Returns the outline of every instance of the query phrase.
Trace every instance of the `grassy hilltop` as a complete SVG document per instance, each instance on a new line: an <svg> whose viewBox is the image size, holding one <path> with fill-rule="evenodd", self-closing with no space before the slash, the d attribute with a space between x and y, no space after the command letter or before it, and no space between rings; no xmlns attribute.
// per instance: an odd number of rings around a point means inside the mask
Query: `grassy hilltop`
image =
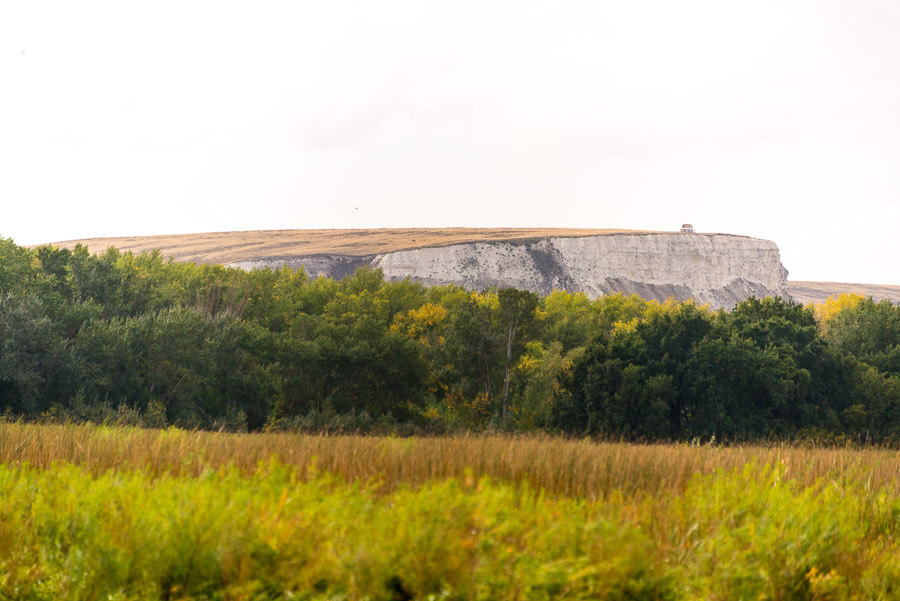
<svg viewBox="0 0 900 601"><path fill-rule="evenodd" d="M166 256L179 261L219 264L255 259L290 255L335 254L353 256L365 256L418 248L441 246L472 242L526 240L547 237L571 237L601 235L620 233L649 233L635 230L578 228L397 228L393 229L330 229L246 231L156 236L98 238L52 243L63 248L73 248L78 244L86 245L93 253L104 251L110 246L136 253L158 249Z"/></svg>

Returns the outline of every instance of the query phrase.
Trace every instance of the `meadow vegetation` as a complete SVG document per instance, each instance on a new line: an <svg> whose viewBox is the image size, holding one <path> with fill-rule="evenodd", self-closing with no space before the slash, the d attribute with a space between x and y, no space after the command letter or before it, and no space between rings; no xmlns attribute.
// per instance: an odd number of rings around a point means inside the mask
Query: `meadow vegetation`
<svg viewBox="0 0 900 601"><path fill-rule="evenodd" d="M299 471L300 478L308 478L311 471L325 472L350 482L377 482L381 491L390 491L405 485L417 486L433 480L470 476L532 486L552 494L594 501L608 499L617 492L629 495L663 495L684 490L691 477L736 469L752 463L784 466L787 477L805 486L836 474L864 477L873 488L900 486L900 456L896 450L875 447L794 445L722 445L708 443L639 445L549 436L476 434L433 437L386 437L351 435L300 435L284 433L258 433L252 435L171 428L163 430L116 426L50 425L0 422L0 464L48 469L57 463L71 463L97 475L113 469L138 470L153 478L163 476L196 477L208 470L232 468L247 476L271 460Z"/></svg>
<svg viewBox="0 0 900 601"><path fill-rule="evenodd" d="M250 271L165 261L159 252L90 254L85 247L28 249L0 241L0 600L340 599L401 600L413 599L803 600L894 599L900 597L900 459L893 447L900 437L900 308L849 294L809 308L777 299L749 299L730 311L616 295L598 299L557 291L543 298L520 290L466 291L454 286L428 288L408 281L388 283L378 271L361 270L339 282L286 269Z"/></svg>
<svg viewBox="0 0 900 601"><path fill-rule="evenodd" d="M147 600L174 599L629 599L633 600L830 599L893 599L900 581L900 507L897 451L870 448L722 447L714 445L637 445L501 436L446 437L437 439L305 436L8 423L0 425L0 599Z"/></svg>

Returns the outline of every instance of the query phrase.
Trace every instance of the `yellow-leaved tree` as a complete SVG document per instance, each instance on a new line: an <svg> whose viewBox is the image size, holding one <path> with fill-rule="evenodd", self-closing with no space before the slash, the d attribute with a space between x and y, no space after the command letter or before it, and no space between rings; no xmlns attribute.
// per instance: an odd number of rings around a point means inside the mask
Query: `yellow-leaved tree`
<svg viewBox="0 0 900 601"><path fill-rule="evenodd" d="M854 308L865 298L857 293L844 293L842 294L829 296L824 303L811 303L808 305L813 311L817 321L820 332L824 333L827 329L827 322L842 311Z"/></svg>

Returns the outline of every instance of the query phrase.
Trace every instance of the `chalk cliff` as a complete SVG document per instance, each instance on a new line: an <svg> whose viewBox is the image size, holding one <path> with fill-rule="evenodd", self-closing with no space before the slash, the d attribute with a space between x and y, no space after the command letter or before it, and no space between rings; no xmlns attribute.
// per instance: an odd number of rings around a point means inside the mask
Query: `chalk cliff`
<svg viewBox="0 0 900 601"><path fill-rule="evenodd" d="M231 264L246 269L257 267L303 266L308 274L342 277L363 264L382 269L389 280L407 278L429 285L453 283L469 289L483 289L491 286L520 288L547 294L555 288L583 292L592 297L616 292L635 293L649 299L664 300L671 297L681 300L692 298L717 308L729 307L750 296L777 296L790 299L786 285L787 271L781 264L779 250L773 242L749 237L720 234L631 233L576 237L557 237L512 241L478 242L397 251L373 256L320 255L269 257L255 261L243 261Z"/></svg>

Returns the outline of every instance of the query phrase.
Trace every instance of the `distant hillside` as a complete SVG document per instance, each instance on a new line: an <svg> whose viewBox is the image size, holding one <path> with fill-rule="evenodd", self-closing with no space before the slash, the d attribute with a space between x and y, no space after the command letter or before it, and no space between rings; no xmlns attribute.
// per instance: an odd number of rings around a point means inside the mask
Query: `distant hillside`
<svg viewBox="0 0 900 601"><path fill-rule="evenodd" d="M900 301L900 286L894 285L861 284L855 283L819 282L797 281L788 281L788 290L795 301L805 304L812 302L821 303L830 296L846 293L855 293L867 297L871 296L876 302L887 298L896 303Z"/></svg>
<svg viewBox="0 0 900 601"><path fill-rule="evenodd" d="M126 251L140 252L158 249L166 256L176 260L202 263L229 264L311 255L341 255L349 257L365 257L401 251L476 242L525 241L551 237L577 237L616 234L663 233L638 230L605 229L531 228L402 228L391 229L351 230L347 229L246 231L154 236L96 238L51 243L60 247L71 248L80 243L88 247L93 252L101 252L110 246ZM887 298L900 302L900 286L821 282L788 281L787 289L796 302L822 302L830 295L853 292L879 300Z"/></svg>
<svg viewBox="0 0 900 601"><path fill-rule="evenodd" d="M394 229L368 229L272 230L153 236L99 238L53 242L56 247L73 248L77 244L84 244L94 253L101 252L112 246L124 251L129 250L136 253L159 249L167 256L179 261L220 264L266 259L274 257L326 254L353 256L368 256L411 249L444 246L469 242L525 240L552 237L572 237L624 233L647 233L642 231L616 229L532 228L398 228Z"/></svg>
<svg viewBox="0 0 900 601"><path fill-rule="evenodd" d="M304 269L312 276L344 277L363 265L381 269L389 282L407 278L428 285L456 284L472 290L512 287L547 295L555 289L584 292L591 298L617 292L658 300L692 298L715 307L730 307L750 296L789 296L785 287L786 275L777 246L770 241L728 234L659 232L601 229L515 228L491 229L441 229L320 230L265 231L71 241L61 244L70 247L81 242L97 253L112 245L124 250L139 251L156 249L177 260L225 264L246 269L287 266Z"/></svg>

